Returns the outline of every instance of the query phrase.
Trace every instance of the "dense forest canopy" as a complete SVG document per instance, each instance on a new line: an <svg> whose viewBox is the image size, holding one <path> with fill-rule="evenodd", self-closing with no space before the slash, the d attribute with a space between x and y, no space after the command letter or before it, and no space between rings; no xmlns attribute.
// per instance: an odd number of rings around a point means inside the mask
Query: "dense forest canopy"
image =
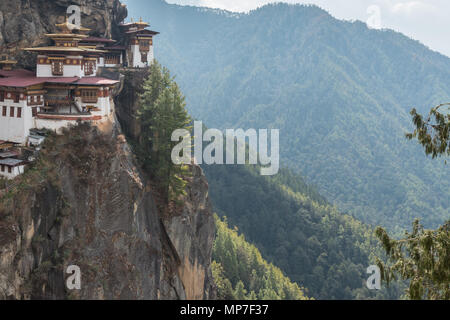
<svg viewBox="0 0 450 320"><path fill-rule="evenodd" d="M279 268L293 281L305 288L307 296L317 299L363 299L398 298L400 295L396 285L379 291L369 291L366 286L367 275L366 270L370 265L375 263L375 254L381 257L381 247L374 234L373 230L350 216L340 213L312 188L303 183L302 178L285 169L276 177L261 177L257 168L244 166L215 166L203 166L210 185L215 186L210 189L212 202L219 215L226 216L230 226L237 226L240 232L261 251L262 256Z"/></svg>
<svg viewBox="0 0 450 320"><path fill-rule="evenodd" d="M258 249L253 245L247 242L243 235L239 235L237 230L230 229L226 219L222 220L216 216L217 233L213 249L213 263L212 265L213 275L218 288L218 299L245 300L306 300L307 298L302 290L297 284L290 281L283 273L280 269L265 261Z"/></svg>
<svg viewBox="0 0 450 320"><path fill-rule="evenodd" d="M413 106L420 112L428 111L429 106L450 101L450 59L430 50L421 44L393 31L370 30L364 23L338 21L318 7L280 4L266 6L247 14L232 14L227 12L169 5L160 0L146 1L135 0L127 2L131 15L142 15L151 22L153 28L163 32L155 39L157 59L176 73L177 80L186 96L189 113L212 128L279 128L281 141L281 164L301 172L308 181L317 185L320 192L343 211L373 225L381 225L399 233L409 227L416 216L427 227L434 228L442 224L450 214L450 173L441 162L433 162L420 151L420 146L407 142L404 136L413 129L408 112Z"/></svg>

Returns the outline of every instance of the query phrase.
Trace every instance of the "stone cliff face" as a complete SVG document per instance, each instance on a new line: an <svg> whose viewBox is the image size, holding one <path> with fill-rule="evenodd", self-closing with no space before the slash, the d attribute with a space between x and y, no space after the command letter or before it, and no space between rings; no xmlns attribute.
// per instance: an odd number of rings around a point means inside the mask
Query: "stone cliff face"
<svg viewBox="0 0 450 320"><path fill-rule="evenodd" d="M55 24L64 22L67 9L70 5L77 5L81 7L82 26L92 29L92 35L106 37L112 37L116 38L118 35L118 24L124 20L127 15L127 8L121 4L119 0L103 0L99 1L83 0L2 0L0 3L0 47L2 52L8 51L10 55L18 60L20 66L28 68L34 68L34 57L31 53L22 52L20 48L50 44L49 40L44 34L57 32Z"/></svg>
<svg viewBox="0 0 450 320"><path fill-rule="evenodd" d="M156 207L151 189L135 164L134 158L124 137L116 125L110 133L101 133L96 129L84 126L72 129L63 136L50 138L36 167L20 179L20 183L14 191L0 200L0 299L208 299L216 297L210 269L211 251L215 230L208 197L207 183L199 167L191 167L193 172L182 212L176 216L161 216ZM81 290L67 290L65 283L68 276L65 272L70 264L81 268Z"/></svg>
<svg viewBox="0 0 450 320"><path fill-rule="evenodd" d="M208 184L200 168L194 165L182 209L177 215L162 215L157 208L150 181L142 174L122 132L122 127L132 137L139 136L139 125L135 118L137 89L145 73L136 73L131 77L122 77L122 92L116 99L117 114L121 122L112 121L98 130L83 126L72 129L63 136L51 136L47 141L38 163L23 176L17 179L11 192L0 198L0 299L215 299L215 290L210 267L212 246L215 232L214 221L208 197ZM94 1L80 0L65 1L23 0L5 0L0 2L0 47L10 47L11 56L21 59L22 66L31 68L35 59L18 48L43 44L46 40L43 34L55 31L54 24L62 21L67 7L73 3L83 7L82 25L97 31L96 35L108 37L116 32L116 25L126 17L126 8L117 0ZM81 290L70 290L66 287L67 269L71 264L81 268Z"/></svg>

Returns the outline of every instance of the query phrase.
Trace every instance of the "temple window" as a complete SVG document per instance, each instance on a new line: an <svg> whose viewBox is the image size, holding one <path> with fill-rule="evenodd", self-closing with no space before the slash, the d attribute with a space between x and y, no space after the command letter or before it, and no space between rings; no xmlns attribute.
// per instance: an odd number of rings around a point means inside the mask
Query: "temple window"
<svg viewBox="0 0 450 320"><path fill-rule="evenodd" d="M22 116L22 109L23 108L19 107L17 109L17 118L21 118Z"/></svg>
<svg viewBox="0 0 450 320"><path fill-rule="evenodd" d="M2 116L5 117L7 116L7 107L5 106L3 106L2 112Z"/></svg>
<svg viewBox="0 0 450 320"><path fill-rule="evenodd" d="M14 117L14 110L15 108L14 107L10 107L10 117Z"/></svg>
<svg viewBox="0 0 450 320"><path fill-rule="evenodd" d="M13 102L15 103L19 103L20 99L19 101L19 94L18 93L14 93L13 96Z"/></svg>
<svg viewBox="0 0 450 320"><path fill-rule="evenodd" d="M148 57L146 52L142 52L141 55L141 60L143 63L147 63L148 61Z"/></svg>
<svg viewBox="0 0 450 320"><path fill-rule="evenodd" d="M120 63L120 59L119 56L113 55L107 55L105 59L106 64L118 64Z"/></svg>
<svg viewBox="0 0 450 320"><path fill-rule="evenodd" d="M61 61L52 61L52 74L55 75L63 75L63 62Z"/></svg>
<svg viewBox="0 0 450 320"><path fill-rule="evenodd" d="M29 96L29 100L28 104L30 105L41 104L39 103L40 101L40 96Z"/></svg>
<svg viewBox="0 0 450 320"><path fill-rule="evenodd" d="M82 90L82 102L85 103L97 103L98 101L98 91L96 90Z"/></svg>
<svg viewBox="0 0 450 320"><path fill-rule="evenodd" d="M94 72L94 66L93 62L86 62L84 67L85 69L85 75L92 75Z"/></svg>
<svg viewBox="0 0 450 320"><path fill-rule="evenodd" d="M150 42L147 40L141 40L139 43L140 50L143 51L149 51L150 47Z"/></svg>

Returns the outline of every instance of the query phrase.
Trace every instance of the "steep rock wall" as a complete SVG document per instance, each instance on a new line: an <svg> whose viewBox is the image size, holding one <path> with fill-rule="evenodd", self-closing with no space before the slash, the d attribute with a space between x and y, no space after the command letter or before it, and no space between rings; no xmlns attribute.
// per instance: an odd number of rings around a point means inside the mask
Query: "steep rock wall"
<svg viewBox="0 0 450 320"><path fill-rule="evenodd" d="M2 52L7 52L19 61L19 66L30 68L35 68L34 54L21 51L21 48L44 45L50 45L50 41L44 34L53 33L57 31L55 24L64 22L66 15L67 8L71 5L77 5L81 7L81 22L83 26L92 29L92 35L106 37L112 37L117 38L119 35L118 24L124 20L127 15L127 8L121 4L119 0L104 0L100 1L82 0L9 0L2 0L0 3L0 47Z"/></svg>
<svg viewBox="0 0 450 320"><path fill-rule="evenodd" d="M51 138L42 154L42 158L36 168L24 176L16 190L0 200L0 299L208 299L216 297L210 269L211 251L215 230L208 196L206 180L200 168L193 167L193 173L181 215L173 217L161 217L155 205L151 189L135 164L135 159L117 125L113 132L106 135L90 128L74 128L64 136ZM65 272L70 264L81 267L82 279L82 290L67 290L65 283L68 276Z"/></svg>

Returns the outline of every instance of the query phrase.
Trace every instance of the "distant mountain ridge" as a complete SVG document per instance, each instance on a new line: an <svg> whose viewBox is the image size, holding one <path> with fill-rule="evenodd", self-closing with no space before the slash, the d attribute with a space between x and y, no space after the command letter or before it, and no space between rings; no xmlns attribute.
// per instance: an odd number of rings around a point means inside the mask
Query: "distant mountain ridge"
<svg viewBox="0 0 450 320"><path fill-rule="evenodd" d="M176 73L178 82L186 94L189 112L210 127L227 128L281 128L281 163L299 171L319 187L319 191L340 208L369 223L382 225L398 231L408 227L415 217L421 217L427 227L434 227L442 223L450 214L450 171L442 163L426 158L418 145L405 139L404 134L412 129L409 111L413 106L423 112L440 103L450 101L450 59L396 32L371 30L364 23L339 21L318 7L280 4L267 6L235 18L209 10L167 4L159 0L148 1L134 0L128 2L129 10L134 14L146 12L151 18L152 26L162 32L158 40L156 57Z"/></svg>

